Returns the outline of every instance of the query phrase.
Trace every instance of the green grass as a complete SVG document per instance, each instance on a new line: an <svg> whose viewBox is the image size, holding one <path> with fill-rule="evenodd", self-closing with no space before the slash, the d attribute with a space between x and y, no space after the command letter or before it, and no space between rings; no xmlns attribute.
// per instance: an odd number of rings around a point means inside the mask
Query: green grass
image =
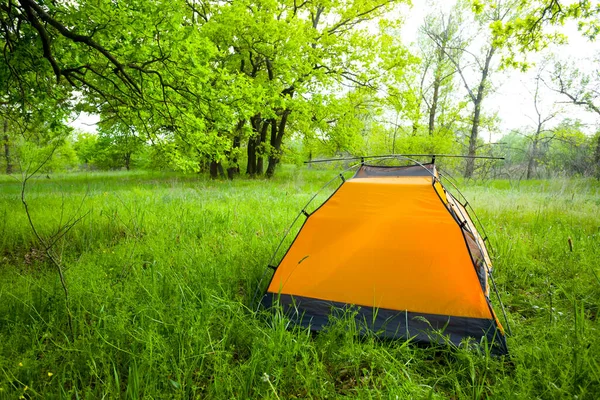
<svg viewBox="0 0 600 400"><path fill-rule="evenodd" d="M364 398L502 398L507 399L600 398L600 336L598 317L600 302L600 184L590 180L473 183L461 188L482 219L496 252L495 274L513 332L508 341L511 359L500 359L464 349L419 348L400 341L382 342L373 337L358 337L351 318L334 321L329 330L314 337L307 331L288 327L287 321L279 315L255 314L249 307L264 268L287 227L314 192L336 173L289 168L272 180L209 181L205 176L149 172L75 174L44 176L31 182L27 194L33 219L45 236L54 230L77 209L84 198L82 210L89 213L58 245L66 271L74 322L74 338L68 331L63 294L57 274L35 241L19 199L20 186L13 178L0 177L0 398L228 398L334 398L345 396Z"/></svg>

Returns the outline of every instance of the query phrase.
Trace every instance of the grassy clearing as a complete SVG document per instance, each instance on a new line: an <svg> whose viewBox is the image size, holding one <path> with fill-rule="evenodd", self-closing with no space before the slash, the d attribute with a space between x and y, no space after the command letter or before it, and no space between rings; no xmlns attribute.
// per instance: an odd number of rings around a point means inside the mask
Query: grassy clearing
<svg viewBox="0 0 600 400"><path fill-rule="evenodd" d="M497 359L465 350L417 348L402 342L382 342L370 337L358 338L351 323L336 321L328 331L313 338L307 331L290 329L281 316L257 315L248 309L260 275L287 226L316 189L335 173L288 169L272 180L208 181L204 176L142 172L124 173L74 174L34 180L27 191L33 218L45 235L56 229L77 207L85 195L84 210L90 213L58 244L66 268L75 325L75 338L69 336L61 286L57 276L35 242L19 201L20 185L10 178L0 177L0 398L227 398L333 398L341 396L372 398L600 398L600 336L598 317L600 301L600 185L592 181L542 181L515 183L500 181L467 185L464 191L482 219L496 252L496 277L514 331L508 342L512 355L510 360Z"/></svg>

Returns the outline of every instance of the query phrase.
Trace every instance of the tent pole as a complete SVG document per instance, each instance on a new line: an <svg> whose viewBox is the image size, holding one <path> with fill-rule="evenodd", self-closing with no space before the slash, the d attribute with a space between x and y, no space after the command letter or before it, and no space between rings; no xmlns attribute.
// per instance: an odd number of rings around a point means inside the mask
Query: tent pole
<svg viewBox="0 0 600 400"><path fill-rule="evenodd" d="M347 161L356 160L360 160L361 164L364 164L365 160L369 159L373 159L407 157L430 157L434 159L437 157L458 158L479 159L504 160L504 157L484 156L453 155L451 154L389 154L391 155L369 156L347 157L343 158L339 158L325 159L304 161L304 164L309 164L326 162ZM434 161L432 159L432 164Z"/></svg>
<svg viewBox="0 0 600 400"><path fill-rule="evenodd" d="M501 307L502 312L505 320L508 334L512 336L512 331L510 327L505 308L498 291L493 275L490 270L488 274L492 283L495 292Z"/></svg>

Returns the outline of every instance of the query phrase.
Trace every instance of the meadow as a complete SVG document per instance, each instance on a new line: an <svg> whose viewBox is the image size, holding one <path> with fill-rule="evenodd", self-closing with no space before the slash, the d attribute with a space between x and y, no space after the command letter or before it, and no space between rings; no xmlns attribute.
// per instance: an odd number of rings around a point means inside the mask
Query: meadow
<svg viewBox="0 0 600 400"><path fill-rule="evenodd" d="M45 256L30 227L20 199L21 184L7 175L0 178L0 398L105 398L109 399L304 398L482 399L599 399L600 395L600 183L592 180L504 181L460 182L460 187L482 220L494 249L495 276L513 334L507 338L510 357L497 358L475 349L423 348L401 341L382 341L373 336L359 336L350 318L332 321L330 329L317 335L290 326L282 315L255 311L251 305L261 276L285 230L314 192L336 173L332 171L313 171L289 166L272 179L209 180L205 175L149 172L76 173L37 177L28 183L26 194L32 219L42 237L49 238L72 216L83 217L54 247L65 269L73 327L69 328L65 298L56 269Z"/></svg>

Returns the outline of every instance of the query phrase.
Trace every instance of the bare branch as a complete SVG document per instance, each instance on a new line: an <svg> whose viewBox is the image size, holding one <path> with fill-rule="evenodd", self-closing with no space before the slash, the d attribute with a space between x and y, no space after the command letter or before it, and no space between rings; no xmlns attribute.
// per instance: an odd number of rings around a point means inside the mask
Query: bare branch
<svg viewBox="0 0 600 400"><path fill-rule="evenodd" d="M395 0L387 0L386 2L382 3L376 5L370 9L364 11L353 16L340 21L327 30L328 34L333 34L342 28L346 30L354 26L359 23L364 21L369 18L363 18L374 12L379 9L386 6Z"/></svg>

